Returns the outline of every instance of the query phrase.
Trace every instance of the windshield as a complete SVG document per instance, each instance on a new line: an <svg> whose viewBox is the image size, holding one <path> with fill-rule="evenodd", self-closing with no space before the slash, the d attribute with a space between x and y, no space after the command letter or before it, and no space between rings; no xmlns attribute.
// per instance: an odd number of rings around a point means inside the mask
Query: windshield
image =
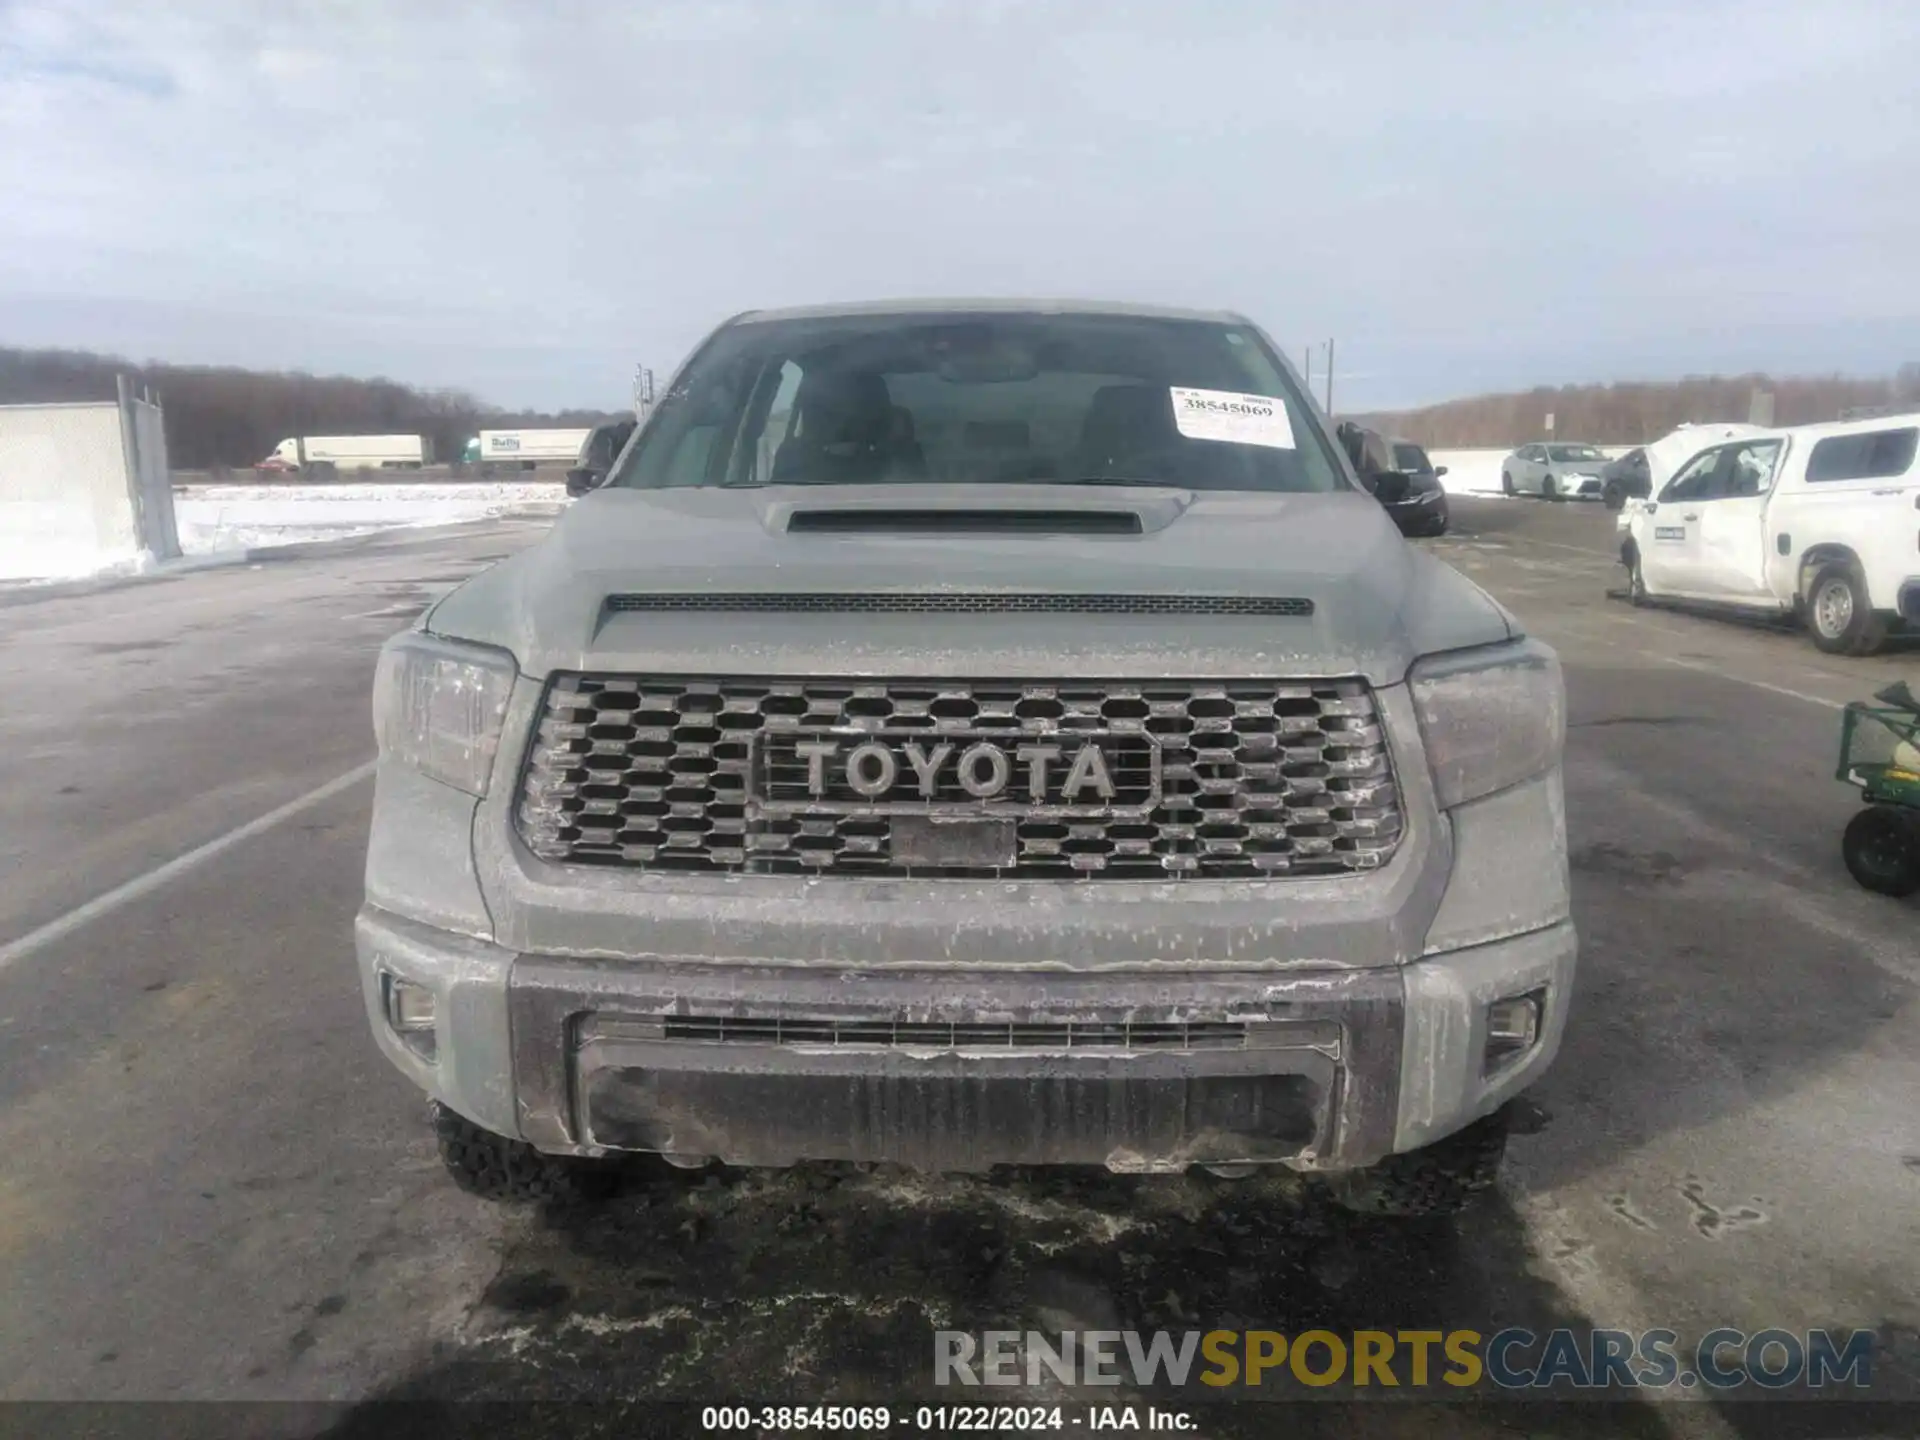
<svg viewBox="0 0 1920 1440"><path fill-rule="evenodd" d="M1429 458L1420 446L1408 443L1396 443L1393 448L1395 465L1399 470L1409 472L1424 472L1431 469Z"/></svg>
<svg viewBox="0 0 1920 1440"><path fill-rule="evenodd" d="M1557 445L1549 447L1549 459L1555 462L1601 461L1605 458L1599 450L1591 446L1583 445Z"/></svg>
<svg viewBox="0 0 1920 1440"><path fill-rule="evenodd" d="M1133 316L927 312L752 321L724 328L696 356L608 483L636 488L934 482L1163 484L1195 489L1320 492L1351 488L1307 403L1256 333L1226 323Z"/></svg>

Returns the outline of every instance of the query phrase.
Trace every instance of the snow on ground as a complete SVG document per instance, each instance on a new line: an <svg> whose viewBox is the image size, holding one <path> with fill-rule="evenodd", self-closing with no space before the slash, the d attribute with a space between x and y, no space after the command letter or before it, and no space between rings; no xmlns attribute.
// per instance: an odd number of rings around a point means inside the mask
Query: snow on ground
<svg viewBox="0 0 1920 1440"><path fill-rule="evenodd" d="M214 485L177 487L173 500L182 558L163 561L144 551L104 552L90 534L73 535L68 516L19 504L0 505L0 585L29 585L140 574L242 559L252 550L361 536L396 529L464 523L509 513L554 514L566 501L563 483L513 480L508 482L293 485Z"/></svg>
<svg viewBox="0 0 1920 1440"><path fill-rule="evenodd" d="M1443 488L1450 493L1497 493L1500 489L1500 468L1502 460L1511 452L1509 448L1495 449L1430 450L1429 458L1436 467L1446 467L1448 473L1442 477Z"/></svg>
<svg viewBox="0 0 1920 1440"><path fill-rule="evenodd" d="M40 546L23 541L16 544L0 545L0 587L27 586L54 582L146 572L156 563L150 554L140 553L105 556L92 546Z"/></svg>
<svg viewBox="0 0 1920 1440"><path fill-rule="evenodd" d="M194 556L363 535L391 529L462 523L516 511L551 509L565 503L564 485L556 482L513 481L436 484L225 485L183 488L175 493L175 516L183 554Z"/></svg>

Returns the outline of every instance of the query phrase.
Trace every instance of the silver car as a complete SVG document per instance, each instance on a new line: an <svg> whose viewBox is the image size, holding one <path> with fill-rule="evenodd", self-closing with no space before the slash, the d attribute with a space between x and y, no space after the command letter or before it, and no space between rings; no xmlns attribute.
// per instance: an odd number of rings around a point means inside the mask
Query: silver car
<svg viewBox="0 0 1920 1440"><path fill-rule="evenodd" d="M1521 446L1502 461L1502 492L1508 495L1530 494L1553 501L1568 498L1598 498L1602 496L1607 458L1597 447L1588 444L1546 442Z"/></svg>
<svg viewBox="0 0 1920 1440"><path fill-rule="evenodd" d="M1282 1166L1322 1176L1348 1204L1395 1214L1454 1210L1493 1182L1508 1100L1539 1077L1559 1047L1575 972L1561 783L1564 706L1558 660L1482 590L1403 538L1355 475L1276 345L1238 315L1008 300L906 304L743 314L702 343L613 468L539 543L465 582L383 650L373 704L381 755L357 947L367 1012L384 1053L431 1098L444 1161L460 1185L491 1197L572 1196L610 1183L613 1157L645 1152L686 1167L854 1160L948 1170L1065 1162L1132 1172Z"/></svg>

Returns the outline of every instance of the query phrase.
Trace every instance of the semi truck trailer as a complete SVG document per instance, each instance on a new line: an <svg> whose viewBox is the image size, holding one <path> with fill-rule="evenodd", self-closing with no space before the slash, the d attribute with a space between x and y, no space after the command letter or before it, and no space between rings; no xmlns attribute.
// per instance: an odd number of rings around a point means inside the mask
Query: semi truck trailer
<svg viewBox="0 0 1920 1440"><path fill-rule="evenodd" d="M523 469L532 469L542 462L571 464L577 457L582 445L592 432L590 428L566 428L562 429L516 429L482 430L467 445L462 458L468 463L516 466Z"/></svg>
<svg viewBox="0 0 1920 1440"><path fill-rule="evenodd" d="M419 469L433 460L431 439L418 435L294 436L281 440L255 468L265 470L296 470L319 474L342 470L390 469Z"/></svg>

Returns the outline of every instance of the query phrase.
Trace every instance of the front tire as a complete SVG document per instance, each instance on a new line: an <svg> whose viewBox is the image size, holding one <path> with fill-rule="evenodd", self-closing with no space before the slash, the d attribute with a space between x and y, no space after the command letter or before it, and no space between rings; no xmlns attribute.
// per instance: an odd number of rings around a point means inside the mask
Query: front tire
<svg viewBox="0 0 1920 1440"><path fill-rule="evenodd" d="M1510 473L1502 472L1502 494L1508 497L1513 497L1517 493L1514 481Z"/></svg>
<svg viewBox="0 0 1920 1440"><path fill-rule="evenodd" d="M1842 840L1843 858L1851 875L1864 889L1901 899L1920 889L1920 817L1901 807L1888 804L1868 804L1847 825Z"/></svg>
<svg viewBox="0 0 1920 1440"><path fill-rule="evenodd" d="M1542 481L1541 495L1544 500L1557 503L1562 499L1555 477L1549 474Z"/></svg>
<svg viewBox="0 0 1920 1440"><path fill-rule="evenodd" d="M1330 1175L1326 1183L1335 1202L1357 1213L1405 1218L1448 1216L1460 1213L1496 1184L1509 1130L1505 1107L1453 1134L1418 1150L1388 1156L1367 1169Z"/></svg>
<svg viewBox="0 0 1920 1440"><path fill-rule="evenodd" d="M1839 561L1820 568L1807 595L1805 614L1809 634L1817 648L1826 653L1851 656L1867 656L1878 650L1886 638L1887 622L1874 612L1862 577L1854 564Z"/></svg>
<svg viewBox="0 0 1920 1440"><path fill-rule="evenodd" d="M536 1202L559 1206L577 1205L605 1198L617 1188L618 1176L610 1162L543 1154L526 1142L496 1135L437 1102L431 1106L431 1119L442 1162L458 1188L488 1201L512 1203Z"/></svg>

